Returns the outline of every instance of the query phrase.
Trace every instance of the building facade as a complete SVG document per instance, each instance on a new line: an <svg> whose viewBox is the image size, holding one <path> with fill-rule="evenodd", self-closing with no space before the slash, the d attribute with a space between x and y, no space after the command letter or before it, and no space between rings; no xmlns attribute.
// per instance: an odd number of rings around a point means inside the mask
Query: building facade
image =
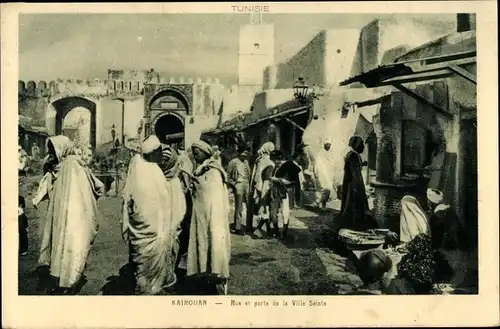
<svg viewBox="0 0 500 329"><path fill-rule="evenodd" d="M154 119L159 128L167 121L158 122L160 112L170 111L175 115L180 110L171 108L176 104L184 109L183 116L189 116L186 137L196 139L206 127L215 126L225 90L224 86L216 79L164 79L150 70L141 75L134 71L113 71L109 70L109 80L62 80L52 81L48 84L41 80L38 85L31 81L27 82L19 81L19 111L39 119L47 129L50 136L63 133L63 121L71 110L82 107L90 111L90 143L93 148L112 141L111 131L113 127L116 131L116 138L126 143L131 140L140 139L146 133L150 133L149 127ZM189 90L181 98L179 90ZM131 77L135 80L124 80Z"/></svg>
<svg viewBox="0 0 500 329"><path fill-rule="evenodd" d="M385 98L373 120L377 140L376 179L371 182L376 191L374 213L380 223L390 229L399 232L400 200L405 195L412 195L418 198L422 205L426 205L425 191L428 187L440 189L444 195L444 202L451 205L472 237L477 237L477 139L476 118L477 114L476 81L476 40L475 31L463 29L457 23L458 31L419 46L398 57L390 66L380 66L346 81L346 83L361 83L368 87L393 86L399 91L392 90L389 97ZM430 180L422 175L430 169Z"/></svg>

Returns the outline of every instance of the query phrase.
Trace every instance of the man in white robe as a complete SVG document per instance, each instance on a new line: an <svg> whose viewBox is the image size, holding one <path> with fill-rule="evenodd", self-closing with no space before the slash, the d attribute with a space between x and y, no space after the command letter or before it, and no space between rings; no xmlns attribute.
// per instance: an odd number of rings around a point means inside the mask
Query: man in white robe
<svg viewBox="0 0 500 329"><path fill-rule="evenodd" d="M163 290L172 286L178 281L175 273L177 240L180 229L180 225L186 210L185 202L179 178L174 174L167 180L159 165L162 161L162 153L161 144L157 137L153 135L145 140L141 147L141 154L135 155L130 164L123 195L122 235L125 241L129 244L130 260L133 266L136 283L136 294L143 295L159 295Z"/></svg>
<svg viewBox="0 0 500 329"><path fill-rule="evenodd" d="M193 211L190 229L190 239L188 248L187 267L187 276L207 277L209 282L213 282L219 294L227 294L227 284L229 277L229 265L231 253L231 237L229 227L229 201L227 187L227 175L217 159L214 159L215 151L211 145L198 139L192 146L193 155L198 166L193 173Z"/></svg>
<svg viewBox="0 0 500 329"><path fill-rule="evenodd" d="M50 275L56 278L56 286L50 293L72 294L77 293L78 284L82 282L84 278L83 274L90 249L96 237L99 226L97 220L98 212L96 199L102 195L104 187L103 183L95 177L79 156L75 156L74 145L66 136L59 135L48 139L47 146L49 156L47 164L47 172L40 184L38 192L32 202L35 207L48 196L49 204L45 221L42 225L42 241L40 251L39 263L50 267Z"/></svg>
<svg viewBox="0 0 500 329"><path fill-rule="evenodd" d="M316 180L316 204L322 211L326 211L326 204L331 197L333 191L334 179L334 167L333 154L331 150L331 141L328 137L323 140L323 147L318 153L315 158L314 165L314 172Z"/></svg>

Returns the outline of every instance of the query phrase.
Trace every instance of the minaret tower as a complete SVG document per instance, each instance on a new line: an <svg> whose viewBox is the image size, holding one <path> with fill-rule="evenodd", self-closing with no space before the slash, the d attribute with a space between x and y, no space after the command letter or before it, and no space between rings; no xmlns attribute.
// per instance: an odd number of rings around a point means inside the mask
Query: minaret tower
<svg viewBox="0 0 500 329"><path fill-rule="evenodd" d="M263 74L266 67L274 64L274 26L271 24L263 24L263 12L252 12L250 15L250 23L242 26L240 29L239 44L239 58L238 83L239 87L244 87L258 91L262 90L263 82Z"/></svg>

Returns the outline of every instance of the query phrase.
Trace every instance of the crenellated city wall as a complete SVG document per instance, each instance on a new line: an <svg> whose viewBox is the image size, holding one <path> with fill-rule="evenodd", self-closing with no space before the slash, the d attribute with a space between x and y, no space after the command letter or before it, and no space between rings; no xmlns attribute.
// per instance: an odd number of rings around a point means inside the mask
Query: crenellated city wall
<svg viewBox="0 0 500 329"><path fill-rule="evenodd" d="M148 83L171 84L187 84L200 85L199 89L203 89L210 87L219 90L224 90L225 88L217 78L196 78L170 77L172 78L163 77L149 80L134 80L112 79L105 80L97 79L59 79L48 82L42 80L37 82L32 80L26 81L18 80L18 94L30 97L66 97L76 95L88 96L91 97L120 96L131 97L143 95L144 84Z"/></svg>
<svg viewBox="0 0 500 329"><path fill-rule="evenodd" d="M224 106L224 100L232 99L241 92L237 86L225 87L218 78L203 78L169 77L158 73L153 70L136 71L114 70L108 70L108 78L104 80L100 79L58 79L50 81L18 81L18 113L32 118L37 126L45 126L53 135L55 131L56 110L54 103L62 99L72 97L81 97L87 99L96 104L97 112L97 124L96 131L98 144L108 142L109 132L113 126L121 133L122 129L122 105L119 99L123 100L124 121L123 134L129 137L135 134L144 114L144 84L170 84L174 86L185 85L192 85L192 115L200 117L196 124L198 130L210 129L218 120L212 118L217 117L223 112L234 112L244 110L231 106Z"/></svg>

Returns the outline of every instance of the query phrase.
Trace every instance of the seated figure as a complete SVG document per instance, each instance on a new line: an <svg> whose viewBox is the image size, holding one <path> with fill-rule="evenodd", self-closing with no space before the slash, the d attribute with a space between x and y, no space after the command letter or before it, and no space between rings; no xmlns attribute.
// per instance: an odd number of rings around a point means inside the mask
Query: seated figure
<svg viewBox="0 0 500 329"><path fill-rule="evenodd" d="M408 243L420 234L425 234L431 237L432 244L435 249L459 249L465 246L464 231L458 218L450 205L443 202L443 193L435 189L427 189L428 210L426 212L414 196L405 196L401 201L400 241L404 243Z"/></svg>
<svg viewBox="0 0 500 329"><path fill-rule="evenodd" d="M427 215L416 198L412 196L404 196L401 201L400 230L400 242L407 243L413 240L417 235L422 234L430 235L430 229L428 217Z"/></svg>
<svg viewBox="0 0 500 329"><path fill-rule="evenodd" d="M370 250L362 254L358 263L358 267L359 275L363 283L354 293L357 295L380 295L388 286L390 282L390 276L393 264L391 259L383 250L377 249Z"/></svg>

